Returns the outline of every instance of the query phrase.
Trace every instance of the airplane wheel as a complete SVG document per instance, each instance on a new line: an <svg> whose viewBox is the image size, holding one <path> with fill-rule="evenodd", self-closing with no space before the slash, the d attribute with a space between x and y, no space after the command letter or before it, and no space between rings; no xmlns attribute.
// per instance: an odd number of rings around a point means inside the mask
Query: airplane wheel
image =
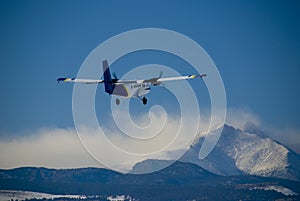
<svg viewBox="0 0 300 201"><path fill-rule="evenodd" d="M119 105L120 103L120 99L117 98L116 101L116 105Z"/></svg>
<svg viewBox="0 0 300 201"><path fill-rule="evenodd" d="M147 99L144 97L142 100L144 105L148 104L147 103Z"/></svg>

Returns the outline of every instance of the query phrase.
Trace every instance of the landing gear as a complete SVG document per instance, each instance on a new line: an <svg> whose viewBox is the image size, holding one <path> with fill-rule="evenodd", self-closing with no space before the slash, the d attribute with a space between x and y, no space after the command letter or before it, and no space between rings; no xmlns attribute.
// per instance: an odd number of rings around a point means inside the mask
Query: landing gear
<svg viewBox="0 0 300 201"><path fill-rule="evenodd" d="M120 103L120 99L117 98L116 101L116 105L119 105Z"/></svg>
<svg viewBox="0 0 300 201"><path fill-rule="evenodd" d="M145 106L147 103L147 98L145 97L143 97L142 101Z"/></svg>

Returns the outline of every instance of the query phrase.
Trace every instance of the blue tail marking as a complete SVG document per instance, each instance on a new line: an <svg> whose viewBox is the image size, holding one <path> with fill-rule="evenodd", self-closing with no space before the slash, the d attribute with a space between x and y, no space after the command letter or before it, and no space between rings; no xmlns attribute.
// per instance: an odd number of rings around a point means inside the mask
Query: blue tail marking
<svg viewBox="0 0 300 201"><path fill-rule="evenodd" d="M108 62L109 61L105 60L102 62L103 68L103 74L104 78L105 92L107 92L109 94L113 94L113 93L115 86L113 83L111 76L111 74L109 68Z"/></svg>

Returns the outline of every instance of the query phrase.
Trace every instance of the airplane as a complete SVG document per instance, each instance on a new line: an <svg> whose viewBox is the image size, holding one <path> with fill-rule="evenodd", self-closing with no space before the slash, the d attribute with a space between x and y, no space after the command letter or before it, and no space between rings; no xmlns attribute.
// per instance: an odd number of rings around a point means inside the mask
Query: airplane
<svg viewBox="0 0 300 201"><path fill-rule="evenodd" d="M125 98L139 98L145 106L147 104L147 100L146 96L150 91L152 86L157 86L164 82L173 81L184 80L198 78L202 78L208 75L205 74L197 75L178 76L174 77L162 78L162 73L161 71L158 77L142 80L122 80L118 79L115 73L111 75L107 59L102 62L103 68L103 79L91 79L69 78L65 77L57 79L58 83L63 82L83 83L86 84L97 84L104 83L105 92L111 95L119 96ZM120 103L120 98L116 98L116 104L119 105Z"/></svg>

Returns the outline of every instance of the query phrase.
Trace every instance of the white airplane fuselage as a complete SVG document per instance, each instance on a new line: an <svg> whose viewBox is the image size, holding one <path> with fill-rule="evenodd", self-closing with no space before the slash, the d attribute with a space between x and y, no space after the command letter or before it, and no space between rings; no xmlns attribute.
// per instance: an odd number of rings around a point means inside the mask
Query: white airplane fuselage
<svg viewBox="0 0 300 201"><path fill-rule="evenodd" d="M159 86L161 83L171 81L188 80L186 79L202 78L206 76L206 74L195 75L191 75L172 77L162 78L162 71L158 77L142 80L119 80L115 74L111 75L109 68L108 61L104 60L102 63L103 69L103 80L95 79L88 79L72 78L62 77L57 79L58 82L70 82L90 84L96 84L103 83L105 92L111 95L117 96L125 98L137 98L143 101L143 105L147 104L147 98L145 97L150 91L152 86ZM116 101L117 106L121 103L118 97Z"/></svg>
<svg viewBox="0 0 300 201"><path fill-rule="evenodd" d="M150 93L151 88L150 87L151 83L135 83L131 84L127 84L123 86L126 87L129 93L129 96L127 97L133 97L137 98L142 97L149 93Z"/></svg>

